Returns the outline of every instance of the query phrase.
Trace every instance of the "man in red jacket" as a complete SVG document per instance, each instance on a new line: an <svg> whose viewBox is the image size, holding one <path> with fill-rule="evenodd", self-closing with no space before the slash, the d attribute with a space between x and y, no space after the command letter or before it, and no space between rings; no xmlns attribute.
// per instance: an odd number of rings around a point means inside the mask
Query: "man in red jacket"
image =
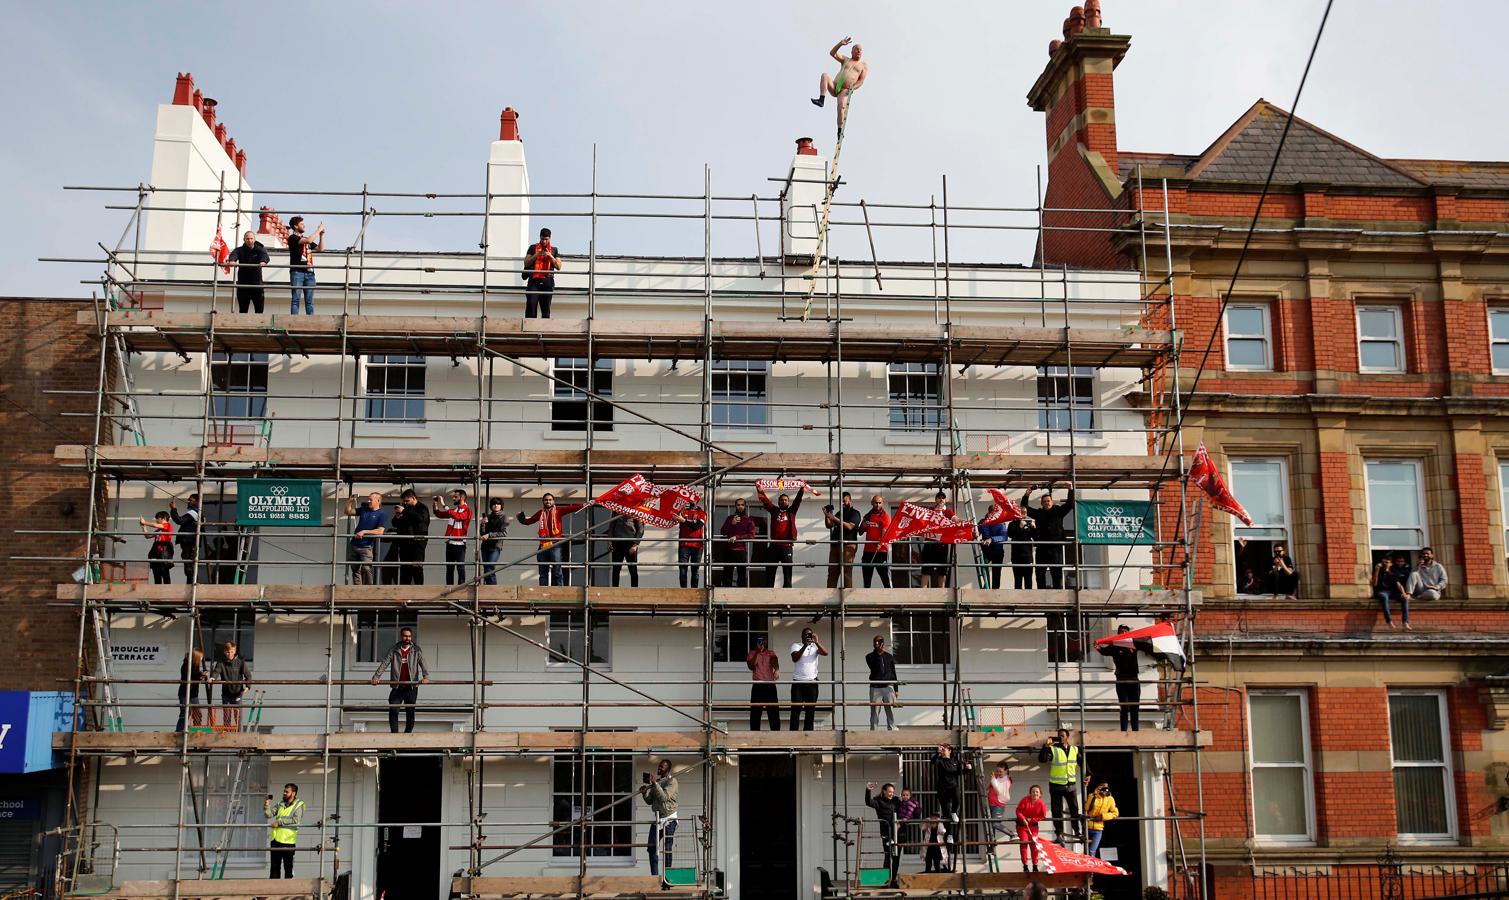
<svg viewBox="0 0 1509 900"><path fill-rule="evenodd" d="M772 503L764 489L757 485L757 494L762 505L770 515L770 530L767 551L766 579L771 587L775 587L775 576L778 565L782 569L783 587L792 587L794 543L797 529L795 517L805 494L799 489L795 501L786 493L780 494L776 503Z"/></svg>
<svg viewBox="0 0 1509 900"><path fill-rule="evenodd" d="M452 506L447 506L445 499L439 495L434 496L434 517L447 519L445 538L446 584L467 584L466 565L466 541L474 514L466 502L467 493L459 488L450 492Z"/></svg>
<svg viewBox="0 0 1509 900"><path fill-rule="evenodd" d="M678 533L678 563L679 585L683 588L699 588L699 578L701 566L704 555L705 527L707 519L706 512L701 509L697 500L693 499L690 504L680 515Z"/></svg>
<svg viewBox="0 0 1509 900"><path fill-rule="evenodd" d="M517 514L518 522L526 525L538 523L539 545L537 555L539 566L539 585L544 586L569 584L569 580L564 577L563 561L563 536L562 517L584 508L587 503L557 505L553 494L547 493L543 496L541 509L527 518L522 512Z"/></svg>
<svg viewBox="0 0 1509 900"><path fill-rule="evenodd" d="M871 509L867 511L861 522L860 529L865 539L861 561L864 588L871 588L873 576L878 574L882 587L891 588L889 568L889 548L879 542L892 520L881 495L874 495L871 500Z"/></svg>

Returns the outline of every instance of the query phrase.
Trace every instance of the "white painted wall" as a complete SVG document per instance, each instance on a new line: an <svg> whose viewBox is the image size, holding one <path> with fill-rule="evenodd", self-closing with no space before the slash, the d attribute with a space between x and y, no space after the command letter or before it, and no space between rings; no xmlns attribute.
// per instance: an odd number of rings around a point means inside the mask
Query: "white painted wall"
<svg viewBox="0 0 1509 900"><path fill-rule="evenodd" d="M209 259L209 249L219 223L228 246L236 247L244 230L258 228L257 204L251 189L195 106L163 104L158 106L149 193L143 234L144 248L155 251L186 251L188 261L201 264ZM169 269L166 278L208 278L204 267L176 267Z"/></svg>

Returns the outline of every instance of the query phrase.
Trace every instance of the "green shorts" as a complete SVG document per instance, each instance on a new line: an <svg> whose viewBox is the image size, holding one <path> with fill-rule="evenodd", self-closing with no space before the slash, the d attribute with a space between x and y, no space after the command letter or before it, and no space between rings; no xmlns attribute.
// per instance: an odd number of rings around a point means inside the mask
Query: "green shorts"
<svg viewBox="0 0 1509 900"><path fill-rule="evenodd" d="M846 70L841 70L837 77L835 78L833 86L833 93L836 97L845 90L845 80Z"/></svg>

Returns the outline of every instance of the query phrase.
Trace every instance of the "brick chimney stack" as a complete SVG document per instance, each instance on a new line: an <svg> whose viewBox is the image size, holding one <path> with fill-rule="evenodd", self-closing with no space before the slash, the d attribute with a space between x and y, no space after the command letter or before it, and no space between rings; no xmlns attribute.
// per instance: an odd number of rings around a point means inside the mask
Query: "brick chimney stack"
<svg viewBox="0 0 1509 900"><path fill-rule="evenodd" d="M488 166L488 190L491 195L488 205L485 256L522 260L528 245L535 239L531 232L529 212L529 182L526 158L518 124L520 115L510 106L500 113L499 139L491 144Z"/></svg>
<svg viewBox="0 0 1509 900"><path fill-rule="evenodd" d="M1130 47L1130 36L1113 34L1102 23L1101 0L1087 0L1085 7L1073 6L1064 22L1062 41L1051 42L1049 62L1026 97L1032 109L1045 113L1048 168L1048 185L1044 202L1050 208L1098 209L1117 206L1122 190L1119 176L1113 81L1113 72ZM1076 236L1048 231L1043 240L1047 262L1100 267L1122 267L1125 263L1110 249L1109 242L1097 235ZM1110 217L1102 215L1080 222L1068 213L1046 224L1108 226Z"/></svg>

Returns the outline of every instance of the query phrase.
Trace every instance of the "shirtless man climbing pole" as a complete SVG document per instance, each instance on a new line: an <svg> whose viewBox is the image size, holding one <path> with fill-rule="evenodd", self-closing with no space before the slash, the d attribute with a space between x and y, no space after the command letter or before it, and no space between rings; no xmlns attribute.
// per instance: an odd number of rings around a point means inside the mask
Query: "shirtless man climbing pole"
<svg viewBox="0 0 1509 900"><path fill-rule="evenodd" d="M816 106L823 107L827 96L837 97L837 109L838 131L841 138L844 128L850 95L864 84L868 71L868 64L861 61L862 45L854 44L851 55L846 57L840 54L840 49L852 42L852 37L846 37L830 50L830 56L841 65L837 78L826 73L821 76L819 96L811 101Z"/></svg>

